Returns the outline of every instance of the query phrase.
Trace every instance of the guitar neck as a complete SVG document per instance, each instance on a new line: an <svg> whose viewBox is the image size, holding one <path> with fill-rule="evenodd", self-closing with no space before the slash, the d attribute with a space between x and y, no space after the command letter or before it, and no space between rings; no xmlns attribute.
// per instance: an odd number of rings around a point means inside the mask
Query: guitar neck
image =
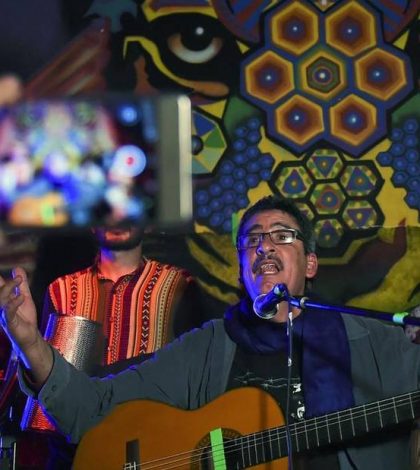
<svg viewBox="0 0 420 470"><path fill-rule="evenodd" d="M420 415L420 390L394 397L317 417L295 423L289 426L293 453L298 453L349 440L372 432L376 432L388 427L413 420ZM237 438L228 442L229 450L225 450L227 459L230 463L229 468L244 468L264 463L288 456L286 432L286 426L280 426Z"/></svg>

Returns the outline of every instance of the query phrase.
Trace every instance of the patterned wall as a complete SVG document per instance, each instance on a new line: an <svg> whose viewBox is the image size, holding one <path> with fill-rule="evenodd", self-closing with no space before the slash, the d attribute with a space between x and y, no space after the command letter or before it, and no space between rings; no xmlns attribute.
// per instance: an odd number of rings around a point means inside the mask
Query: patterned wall
<svg viewBox="0 0 420 470"><path fill-rule="evenodd" d="M313 221L318 239L321 267L316 288L332 302L341 302L379 310L399 311L420 303L420 143L420 100L419 85L420 1L302 0L277 1L179 0L115 1L95 0L85 12L83 21L95 19L56 59L26 85L28 97L60 92L73 94L95 90L132 90L138 94L172 90L188 93L193 103L193 125L194 233L177 237L166 244L159 240L149 242L150 254L189 267L212 297L223 304L235 301L238 295L237 264L232 238L242 211L264 194L275 193L294 199Z"/></svg>

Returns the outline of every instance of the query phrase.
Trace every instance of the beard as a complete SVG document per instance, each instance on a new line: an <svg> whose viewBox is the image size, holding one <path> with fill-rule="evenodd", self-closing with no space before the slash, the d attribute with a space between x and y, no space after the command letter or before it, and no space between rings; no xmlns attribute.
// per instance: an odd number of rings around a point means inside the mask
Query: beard
<svg viewBox="0 0 420 470"><path fill-rule="evenodd" d="M140 245L143 239L143 233L140 229L131 227L132 228L119 230L107 229L95 229L94 232L95 237L100 248L112 251L127 251L135 248Z"/></svg>

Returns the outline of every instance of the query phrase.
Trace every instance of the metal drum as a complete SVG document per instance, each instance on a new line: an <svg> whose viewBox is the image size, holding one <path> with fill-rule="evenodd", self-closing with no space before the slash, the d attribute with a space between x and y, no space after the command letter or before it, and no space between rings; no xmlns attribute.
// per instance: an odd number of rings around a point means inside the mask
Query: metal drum
<svg viewBox="0 0 420 470"><path fill-rule="evenodd" d="M102 324L95 322L84 317L52 314L50 314L44 338L62 354L64 358L78 369L84 371L89 374L95 366L100 365L102 362L104 343ZM54 431L55 427L49 420L43 412L37 401L32 398L28 398L26 404L23 414L21 425L22 430L43 431Z"/></svg>

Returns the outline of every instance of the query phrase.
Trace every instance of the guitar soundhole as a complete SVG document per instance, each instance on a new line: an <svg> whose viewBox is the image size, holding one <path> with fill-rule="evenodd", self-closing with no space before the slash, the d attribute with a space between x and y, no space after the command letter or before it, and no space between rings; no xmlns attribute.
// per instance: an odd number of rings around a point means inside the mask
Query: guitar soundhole
<svg viewBox="0 0 420 470"><path fill-rule="evenodd" d="M210 444L210 435L206 434L197 444L192 454L191 465L191 470L214 470L212 455L212 452ZM239 432L233 429L223 428L222 430L222 434L224 442L228 441L241 436ZM227 462L229 456L225 455ZM226 468L230 468L228 463Z"/></svg>

